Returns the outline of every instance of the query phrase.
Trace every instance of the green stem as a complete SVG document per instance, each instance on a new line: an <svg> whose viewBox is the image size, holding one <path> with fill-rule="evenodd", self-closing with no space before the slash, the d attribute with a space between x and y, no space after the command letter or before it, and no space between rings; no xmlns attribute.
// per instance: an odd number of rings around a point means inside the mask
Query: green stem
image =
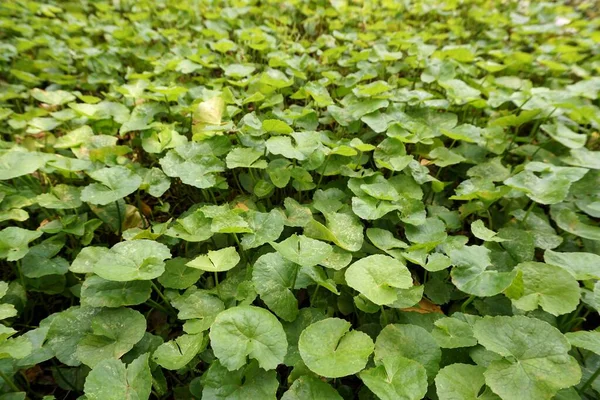
<svg viewBox="0 0 600 400"><path fill-rule="evenodd" d="M383 306L381 306L381 312L384 324L384 327L388 325L389 323L388 318Z"/></svg>
<svg viewBox="0 0 600 400"><path fill-rule="evenodd" d="M528 217L536 203L533 201L532 201L527 210L523 220L523 223L526 223Z"/></svg>
<svg viewBox="0 0 600 400"><path fill-rule="evenodd" d="M172 307L169 301L156 284L152 281L150 281L153 289L154 289L157 294L166 304L168 308L172 309Z"/></svg>
<svg viewBox="0 0 600 400"><path fill-rule="evenodd" d="M0 378L2 378L11 389L15 392L22 392L22 390L10 379L1 371L0 372Z"/></svg>
<svg viewBox="0 0 600 400"><path fill-rule="evenodd" d="M326 173L326 168L330 158L331 154L331 151L327 156L327 157L324 163L323 170L322 174L321 174L315 190L315 191L319 189L321 183L324 177L325 171Z"/></svg>
<svg viewBox="0 0 600 400"><path fill-rule="evenodd" d="M118 221L118 236L121 237L122 235L122 218L120 209L118 201L118 199L115 203L117 211Z"/></svg>
<svg viewBox="0 0 600 400"><path fill-rule="evenodd" d="M215 271L214 273L215 287L217 291L218 296L221 297L221 295L219 285L218 273Z"/></svg>
<svg viewBox="0 0 600 400"><path fill-rule="evenodd" d="M472 295L462 304L461 308L461 312L464 313L466 313L466 309L469 304L476 298L474 297L476 296Z"/></svg>
<svg viewBox="0 0 600 400"><path fill-rule="evenodd" d="M596 370L590 377L581 387L579 390L579 393L583 394L587 389L596 379L600 374L600 368L599 366Z"/></svg>
<svg viewBox="0 0 600 400"><path fill-rule="evenodd" d="M318 283L312 295L310 300L311 306L313 305L316 299L316 294L317 294L320 287L320 286Z"/></svg>

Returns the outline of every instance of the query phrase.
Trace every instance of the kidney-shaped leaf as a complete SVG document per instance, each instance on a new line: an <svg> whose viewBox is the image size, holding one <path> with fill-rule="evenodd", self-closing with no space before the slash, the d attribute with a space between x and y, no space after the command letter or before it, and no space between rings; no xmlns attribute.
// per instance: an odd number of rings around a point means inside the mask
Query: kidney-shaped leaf
<svg viewBox="0 0 600 400"><path fill-rule="evenodd" d="M510 286L517 272L501 272L491 269L491 260L489 255L490 251L486 248L482 246L465 246L448 252L454 266L451 273L452 281L458 289L466 293L477 296L493 296L501 292Z"/></svg>
<svg viewBox="0 0 600 400"><path fill-rule="evenodd" d="M278 243L272 242L271 244L275 249L281 255L286 259L302 266L309 267L319 264L331 254L332 250L331 245L318 240L312 239L303 235L299 235L294 234L283 241Z"/></svg>
<svg viewBox="0 0 600 400"><path fill-rule="evenodd" d="M147 353L140 356L127 366L119 360L111 359L104 360L96 365L88 375L85 382L84 389L86 399L91 400L140 400L149 398L152 390L152 376L148 362L148 355Z"/></svg>
<svg viewBox="0 0 600 400"><path fill-rule="evenodd" d="M485 380L484 375L485 367L474 365L456 363L447 366L440 370L435 379L436 390L440 400L492 400L499 399L496 395L490 392L488 387L480 396L481 389L485 384Z"/></svg>
<svg viewBox="0 0 600 400"><path fill-rule="evenodd" d="M236 247L228 247L217 250L211 250L205 255L201 255L186 264L189 267L211 272L220 272L227 271L235 267L240 260L240 257L235 248Z"/></svg>
<svg viewBox="0 0 600 400"><path fill-rule="evenodd" d="M246 364L247 356L258 361L261 368L267 370L276 368L278 364L282 363L287 351L287 339L282 326L275 316L265 309L251 306L237 306L224 311L217 316L211 328L210 334L211 346L215 355L225 367L231 371L235 370Z"/></svg>
<svg viewBox="0 0 600 400"><path fill-rule="evenodd" d="M539 305L544 310L556 316L568 313L576 309L580 298L580 292L579 285L575 278L570 273L563 269L554 265L536 262L525 262L518 265L516 269L519 273L513 283L506 292L507 297L511 298L514 306L525 311L530 311L535 310Z"/></svg>
<svg viewBox="0 0 600 400"><path fill-rule="evenodd" d="M149 280L161 276L165 269L164 259L172 258L169 248L163 244L150 240L143 239L118 243L102 256L92 267L93 272L105 279L115 281Z"/></svg>
<svg viewBox="0 0 600 400"><path fill-rule="evenodd" d="M546 322L536 319L523 316L499 316L495 317L486 317L476 322L474 326L474 335L485 348L504 357L491 362L484 374L486 384L504 400L538 399L543 400L549 400L560 390L577 384L581 378L581 370L575 359L568 354L571 346L565 337L555 328Z"/></svg>
<svg viewBox="0 0 600 400"><path fill-rule="evenodd" d="M116 201L136 191L142 183L142 178L129 169L121 166L104 168L88 173L91 177L101 183L93 183L84 188L81 192L81 200L92 204L105 205Z"/></svg>
<svg viewBox="0 0 600 400"><path fill-rule="evenodd" d="M360 373L360 377L368 388L382 400L420 400L426 395L428 383L425 368L419 363L408 358L392 356L382 358L379 366L365 370Z"/></svg>
<svg viewBox="0 0 600 400"><path fill-rule="evenodd" d="M328 318L312 324L305 329L300 336L298 347L303 361L310 370L320 375L331 378L341 377L354 374L364 369L374 347L373 340L366 334L359 331L350 331L351 323L338 318Z"/></svg>
<svg viewBox="0 0 600 400"><path fill-rule="evenodd" d="M199 334L187 334L180 336L173 340L161 344L156 350L153 355L153 360L162 367L171 370L176 370L182 368L186 365L201 351L205 348L208 342L206 336L201 333Z"/></svg>
<svg viewBox="0 0 600 400"><path fill-rule="evenodd" d="M137 311L127 308L119 308L117 309L104 309L97 314L91 319L90 332L83 336L77 345L76 352L77 358L82 362L92 368L104 359L118 359L134 347L134 345L142 339L146 330L146 321L143 315Z"/></svg>
<svg viewBox="0 0 600 400"><path fill-rule="evenodd" d="M371 255L360 260L350 265L344 274L348 285L358 291L374 303L379 305L390 304L397 300L399 291L397 289L406 289L412 286L412 278L410 272L403 263L396 259L385 255Z"/></svg>
<svg viewBox="0 0 600 400"><path fill-rule="evenodd" d="M270 253L260 256L254 265L252 272L252 280L257 292L268 307L279 317L287 321L294 321L298 314L298 301L292 291L298 274L299 265L285 259L278 253Z"/></svg>

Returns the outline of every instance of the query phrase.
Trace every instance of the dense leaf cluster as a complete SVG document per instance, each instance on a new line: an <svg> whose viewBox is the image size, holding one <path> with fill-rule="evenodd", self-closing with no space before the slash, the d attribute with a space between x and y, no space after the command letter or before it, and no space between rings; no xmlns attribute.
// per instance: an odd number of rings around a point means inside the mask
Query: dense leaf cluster
<svg viewBox="0 0 600 400"><path fill-rule="evenodd" d="M17 1L1 2L0 8L0 399L73 398L92 400L152 399L451 400L595 399L600 395L600 332L598 328L600 301L600 18L595 0L542 2L477 0L419 1L273 0L151 0Z"/></svg>

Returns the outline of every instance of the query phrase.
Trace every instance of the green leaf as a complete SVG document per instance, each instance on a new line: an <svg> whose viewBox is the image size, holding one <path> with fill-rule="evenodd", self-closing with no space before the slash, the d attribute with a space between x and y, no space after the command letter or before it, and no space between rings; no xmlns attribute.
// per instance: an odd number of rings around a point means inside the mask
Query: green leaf
<svg viewBox="0 0 600 400"><path fill-rule="evenodd" d="M379 399L386 400L394 400L398 399L417 400L424 398L427 391L427 375L424 367L419 363L408 358L391 356L382 358L379 362L381 364L374 368L363 370L359 375L361 379L370 390L376 394Z"/></svg>
<svg viewBox="0 0 600 400"><path fill-rule="evenodd" d="M482 297L493 296L502 292L510 286L517 272L500 272L493 269L492 262L490 258L490 251L486 248L482 246L465 246L458 249L451 250L449 253L452 263L455 267L451 271L452 282L462 291L469 294Z"/></svg>
<svg viewBox="0 0 600 400"><path fill-rule="evenodd" d="M551 215L553 219L560 228L574 235L593 240L600 240L600 227L586 223L590 221L586 218L579 215L573 211L567 208L551 208Z"/></svg>
<svg viewBox="0 0 600 400"><path fill-rule="evenodd" d="M356 331L350 331L351 323L338 318L329 318L314 323L307 327L300 336L298 347L303 361L310 370L325 377L334 378L355 374L365 368L369 357L373 351L373 343L369 336L362 332Z"/></svg>
<svg viewBox="0 0 600 400"><path fill-rule="evenodd" d="M214 361L201 379L203 385L202 398L208 399L225 400L243 400L248 399L275 400L277 389L279 385L275 371L265 371L260 369L255 361L252 362L235 371L230 371L219 363L219 361Z"/></svg>
<svg viewBox="0 0 600 400"><path fill-rule="evenodd" d="M313 219L305 226L304 234L309 237L320 240L331 241L343 249L350 251L358 251L362 246L364 238L363 230L364 228L359 219L352 215L343 213L325 213L326 222L326 226Z"/></svg>
<svg viewBox="0 0 600 400"><path fill-rule="evenodd" d="M184 367L201 351L207 346L208 341L206 336L200 333L191 335L187 334L180 336L173 340L163 343L157 348L152 357L153 361L162 367L171 370L177 370Z"/></svg>
<svg viewBox="0 0 600 400"><path fill-rule="evenodd" d="M485 226L482 220L475 220L471 225L471 230L474 236L481 240L486 241L503 242L507 240L500 237L496 237L497 233L485 227Z"/></svg>
<svg viewBox="0 0 600 400"><path fill-rule="evenodd" d="M258 361L261 368L268 370L276 368L278 364L282 363L287 350L287 340L280 322L267 310L251 306L238 306L224 311L218 315L211 328L210 334L211 346L215 355L226 368L231 371L239 368L245 364L247 356Z"/></svg>
<svg viewBox="0 0 600 400"><path fill-rule="evenodd" d="M253 267L252 274L252 281L263 302L280 318L287 321L294 321L298 314L298 301L293 292L294 287L299 269L298 265L285 259L278 253L268 253L258 258Z"/></svg>
<svg viewBox="0 0 600 400"><path fill-rule="evenodd" d="M270 133L281 134L279 135L289 134L293 132L293 130L288 124L283 121L275 119L265 119L262 123L262 128L265 132Z"/></svg>
<svg viewBox="0 0 600 400"><path fill-rule="evenodd" d="M503 399L514 400L526 398L545 399L550 399L560 390L577 384L581 378L581 371L575 359L568 355L570 346L566 338L555 328L543 321L522 316L509 317L503 316L486 317L476 322L474 328L474 334L477 339L485 348L502 356L500 360L492 361L484 374L486 383L491 389Z"/></svg>
<svg viewBox="0 0 600 400"><path fill-rule="evenodd" d="M573 132L570 128L565 125L560 123L557 123L552 125L548 124L542 125L540 126L542 130L555 140L560 143L567 147L572 149L576 149L581 148L585 146L588 137L584 134L580 134Z"/></svg>
<svg viewBox="0 0 600 400"><path fill-rule="evenodd" d="M600 256L596 254L583 252L555 252L551 250L546 250L544 254L544 261L548 264L558 266L569 272L575 279L580 280L600 279Z"/></svg>
<svg viewBox="0 0 600 400"><path fill-rule="evenodd" d="M96 308L80 307L72 307L53 316L55 317L51 320L46 339L46 345L52 350L59 361L69 366L77 366L81 364L80 360L77 358L75 350L80 340L91 331L91 323L92 319L100 310Z"/></svg>
<svg viewBox="0 0 600 400"><path fill-rule="evenodd" d="M7 151L0 155L0 180L4 181L26 175L31 174L40 168L45 164L47 159L43 153L39 153L20 151Z"/></svg>
<svg viewBox="0 0 600 400"><path fill-rule="evenodd" d="M152 376L148 362L148 354L143 354L126 367L121 361L112 359L105 360L96 365L88 375L85 381L84 391L87 400L131 400L146 399L150 397L152 386Z"/></svg>
<svg viewBox="0 0 600 400"><path fill-rule="evenodd" d="M160 159L160 164L165 174L170 177L180 178L183 183L202 189L211 187L217 184L217 173L225 170L225 164L214 154L210 145L205 143L188 143L169 150L164 157Z"/></svg>
<svg viewBox="0 0 600 400"><path fill-rule="evenodd" d="M327 88L315 82L308 82L304 87L304 89L313 99L318 107L326 107L330 105L335 104L334 103L327 90Z"/></svg>
<svg viewBox="0 0 600 400"><path fill-rule="evenodd" d="M562 268L548 264L536 262L525 262L519 264L516 268L518 273L517 277L511 286L507 289L506 294L512 301L514 306L525 311L531 311L536 309L540 306L545 311L556 316L568 313L576 309L579 303L580 295L579 285L574 277L567 271Z"/></svg>
<svg viewBox="0 0 600 400"><path fill-rule="evenodd" d="M212 223L211 219L204 216L202 212L198 210L184 217L177 219L173 225L166 230L165 235L182 239L188 242L200 242L209 239L214 235L210 228Z"/></svg>
<svg viewBox="0 0 600 400"><path fill-rule="evenodd" d="M104 168L88 173L92 178L101 183L94 183L87 186L81 191L81 200L92 204L105 205L116 201L136 191L142 183L142 178L127 168L119 166L116 167Z"/></svg>
<svg viewBox="0 0 600 400"><path fill-rule="evenodd" d="M223 112L225 107L224 102L222 98L217 96L210 99L206 101L199 103L193 113L193 125L206 124L219 125L221 122Z"/></svg>
<svg viewBox="0 0 600 400"><path fill-rule="evenodd" d="M431 382L438 371L442 353L438 345L430 333L422 327L414 325L405 325L395 324L393 325L388 325L378 334L375 344L375 360L377 364L382 359L406 358L417 362L424 366L424 367Z"/></svg>
<svg viewBox="0 0 600 400"><path fill-rule="evenodd" d="M150 298L151 290L151 285L149 281L140 281L120 282L108 281L98 276L92 275L87 278L83 283L81 289L81 303L91 307L108 307L115 308L123 306L137 305L143 303Z"/></svg>
<svg viewBox="0 0 600 400"><path fill-rule="evenodd" d="M535 202L543 204L554 204L563 201L566 197L569 191L571 184L579 180L586 174L588 170L583 168L563 167L559 167L549 164L538 162L530 162L525 166L525 170L514 176L505 180L504 184L515 189L522 191Z"/></svg>
<svg viewBox="0 0 600 400"><path fill-rule="evenodd" d="M158 277L158 281L166 288L177 289L186 289L196 283L204 272L195 268L191 268L186 265L189 259L178 257L169 260L167 260L165 264L165 271L162 275Z"/></svg>
<svg viewBox="0 0 600 400"><path fill-rule="evenodd" d="M454 317L450 318L443 318L434 322L435 328L430 332L441 348L450 348L471 347L477 345L477 341L473 335L473 327L467 322Z"/></svg>
<svg viewBox="0 0 600 400"><path fill-rule="evenodd" d="M410 273L403 263L391 257L382 255L372 255L361 259L350 265L344 274L348 285L362 294L374 303L379 305L390 304L397 300L399 293L398 289L406 289L412 286L412 278Z"/></svg>
<svg viewBox="0 0 600 400"><path fill-rule="evenodd" d="M293 366L302 362L298 347L298 343L301 333L310 325L315 322L325 319L326 317L323 311L315 308L301 308L297 317L293 322L283 322L284 331L285 331L288 343L288 349L284 361L286 365Z"/></svg>
<svg viewBox="0 0 600 400"><path fill-rule="evenodd" d="M279 243L272 242L271 245L280 254L286 259L302 266L309 267L319 264L331 254L332 250L331 246L318 240L312 239L303 235L299 236L295 234Z"/></svg>
<svg viewBox="0 0 600 400"><path fill-rule="evenodd" d="M62 105L75 100L75 96L70 93L66 91L60 90L47 91L36 88L31 91L31 95L37 100L43 103L51 105Z"/></svg>
<svg viewBox="0 0 600 400"><path fill-rule="evenodd" d="M466 400L495 400L499 398L488 389L481 393L482 388L485 384L485 380L484 376L485 368L481 366L456 363L447 366L440 370L435 379L435 383L437 394L440 400L453 400L457 399Z"/></svg>
<svg viewBox="0 0 600 400"><path fill-rule="evenodd" d="M17 227L8 227L0 231L0 257L8 260L9 261L16 261L21 259L28 253L29 249L28 244L41 236L44 233L40 231L31 231Z"/></svg>
<svg viewBox="0 0 600 400"><path fill-rule="evenodd" d="M275 209L267 213L248 211L248 224L253 233L244 234L241 241L242 247L246 250L255 248L269 242L273 242L279 238L284 229L285 217L283 213L279 210Z"/></svg>
<svg viewBox="0 0 600 400"><path fill-rule="evenodd" d="M439 218L427 218L423 224L419 225L413 225L407 224L405 227L405 233L408 240L413 243L422 244L429 244L443 242L447 236L445 230L446 228L444 223Z"/></svg>
<svg viewBox="0 0 600 400"><path fill-rule="evenodd" d="M250 148L234 148L228 153L226 158L227 168L231 169L236 168L258 168L263 169L267 168L267 161L258 159L263 155L263 152Z"/></svg>
<svg viewBox="0 0 600 400"><path fill-rule="evenodd" d="M342 398L338 392L328 384L317 378L309 375L304 375L295 380L294 382L284 394L281 398L283 400L342 400Z"/></svg>
<svg viewBox="0 0 600 400"><path fill-rule="evenodd" d="M163 244L150 240L143 239L118 243L110 249L110 251L104 253L100 259L93 264L92 269L95 274L107 280L116 281L150 280L159 277L165 270L165 259L171 258L170 250Z"/></svg>
<svg viewBox="0 0 600 400"><path fill-rule="evenodd" d="M190 261L186 265L193 268L211 272L220 272L227 271L235 267L240 262L240 257L235 248L236 247L227 247L215 251L209 250L206 255L201 255Z"/></svg>
<svg viewBox="0 0 600 400"><path fill-rule="evenodd" d="M77 345L76 351L76 355L79 360L92 368L102 361L108 359L118 359L134 347L134 345L142 339L146 330L146 320L142 314L134 310L127 308L119 308L115 309L105 309L92 317L90 324L90 332L84 335Z"/></svg>
<svg viewBox="0 0 600 400"><path fill-rule="evenodd" d="M568 332L564 335L572 346L591 351L595 353L600 355L600 331L579 331L575 332Z"/></svg>
<svg viewBox="0 0 600 400"><path fill-rule="evenodd" d="M36 200L40 207L51 209L74 209L78 207L82 204L80 197L81 191L79 188L72 186L61 184L52 187L49 193L42 194L37 196Z"/></svg>

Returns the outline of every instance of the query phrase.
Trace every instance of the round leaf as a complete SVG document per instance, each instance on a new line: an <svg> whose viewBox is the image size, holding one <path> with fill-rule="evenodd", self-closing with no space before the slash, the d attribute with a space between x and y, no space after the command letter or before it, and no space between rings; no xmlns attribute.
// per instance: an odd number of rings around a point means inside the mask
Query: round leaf
<svg viewBox="0 0 600 400"><path fill-rule="evenodd" d="M325 377L334 378L355 374L364 368L373 350L373 342L367 334L359 331L350 331L351 323L338 318L329 318L314 323L306 328L300 336L298 347L303 361L310 370Z"/></svg>
<svg viewBox="0 0 600 400"><path fill-rule="evenodd" d="M231 371L239 368L245 364L247 356L258 361L261 368L267 370L276 368L278 364L282 363L287 350L287 340L282 325L271 313L264 309L251 306L238 306L222 312L215 319L210 332L211 346L215 355L226 368Z"/></svg>

